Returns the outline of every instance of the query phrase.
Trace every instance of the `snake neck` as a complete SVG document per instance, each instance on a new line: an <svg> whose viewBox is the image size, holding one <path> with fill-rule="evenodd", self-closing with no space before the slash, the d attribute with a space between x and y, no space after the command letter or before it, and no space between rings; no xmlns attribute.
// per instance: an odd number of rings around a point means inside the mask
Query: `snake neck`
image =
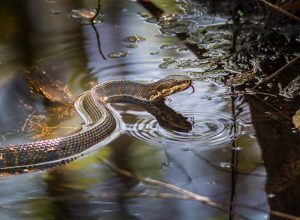
<svg viewBox="0 0 300 220"><path fill-rule="evenodd" d="M98 97L99 101L106 103L113 103L120 102L118 103L143 102L147 102L151 100L151 98L157 94L156 86L157 88L157 82L151 83L135 82L124 80L120 81L110 81L96 86L92 88L91 92L94 97Z"/></svg>

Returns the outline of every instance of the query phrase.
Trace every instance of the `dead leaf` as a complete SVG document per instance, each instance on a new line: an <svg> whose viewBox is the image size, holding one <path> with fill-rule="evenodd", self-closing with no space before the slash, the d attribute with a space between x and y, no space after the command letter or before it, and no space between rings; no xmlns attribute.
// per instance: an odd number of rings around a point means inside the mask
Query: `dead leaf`
<svg viewBox="0 0 300 220"><path fill-rule="evenodd" d="M300 109L298 109L292 119L293 123L295 127L296 128L300 130Z"/></svg>

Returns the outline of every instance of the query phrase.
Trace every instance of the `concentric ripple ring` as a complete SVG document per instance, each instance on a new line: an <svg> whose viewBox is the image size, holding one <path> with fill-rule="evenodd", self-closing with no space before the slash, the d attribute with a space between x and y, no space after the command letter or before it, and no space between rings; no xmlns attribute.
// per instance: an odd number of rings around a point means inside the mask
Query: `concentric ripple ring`
<svg viewBox="0 0 300 220"><path fill-rule="evenodd" d="M141 140L155 145L162 144L168 145L175 146L174 142L175 143L181 142L183 144L179 146L190 147L194 147L206 149L209 149L217 147L222 147L232 141L232 139L240 134L242 129L240 124L236 122L236 129L234 134L234 123L231 117L232 116L225 113L217 113L203 112L199 111L195 112L187 111L189 112L183 112L183 116L187 117L193 125L191 131L187 132L179 132L166 129L160 126L158 122L151 116L143 116L138 118L136 122L128 127L128 130L131 135Z"/></svg>

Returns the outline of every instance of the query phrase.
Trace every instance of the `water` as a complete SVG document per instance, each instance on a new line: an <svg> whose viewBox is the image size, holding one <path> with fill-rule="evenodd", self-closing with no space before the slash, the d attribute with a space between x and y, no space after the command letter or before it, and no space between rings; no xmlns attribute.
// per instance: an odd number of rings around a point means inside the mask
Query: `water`
<svg viewBox="0 0 300 220"><path fill-rule="evenodd" d="M159 22L140 4L135 1L106 0L101 2L101 12L92 26L89 19L95 16L97 5L96 0L74 1L59 1L7 0L0 3L0 24L4 34L0 39L1 61L0 67L1 135L1 144L18 143L44 138L66 135L80 129L81 122L70 105L72 97L54 101L46 100L35 94L44 94L48 91L35 91L30 83L38 76L27 73L33 66L37 66L48 75L58 81L41 80L42 83L67 86L57 93L70 92L74 97L96 84L109 80L156 80L172 74L190 75L194 80L195 92L190 89L167 98L166 105L156 107L169 118L166 122L159 115L135 105L113 104L123 122L119 135L110 143L94 152L67 165L47 171L4 177L0 181L0 219L7 219L228 219L228 212L236 213L237 218L264 219L269 210L269 201L277 198L276 193L266 191L267 174L263 161L267 161L269 152L267 145L275 145L272 135L266 135L268 139L260 146L257 136L263 136L262 131L272 127L272 123L264 123L265 109L257 104L257 100L247 100L241 97L225 95L231 92L229 88L222 86L203 72L215 70L218 75L217 65L207 65L213 60L224 54L228 45L228 41L212 42L208 46L191 34L186 41L208 50L200 59L176 34L190 29L206 27L211 19L198 19L195 15L200 11L191 11L193 7L183 9L192 16L185 15L179 24L181 28L170 26L162 31L162 24L166 27L166 22L175 22L179 18L172 14L178 12L184 5L178 1L164 1L158 4L167 14ZM172 199L128 197L128 193L149 195L156 192L170 192L157 187L152 186L115 174L100 160L100 156L106 158L121 168L128 170L134 174L161 180L210 198L222 204L227 209L232 201L236 202L235 210L222 211L198 202ZM214 19L216 29L224 25L226 19ZM250 109L258 112L254 119L258 132L255 132ZM227 39L229 34L221 28L216 34ZM30 123L31 129L24 125L30 116L34 118ZM280 184L270 180L267 185ZM239 204L255 208L240 207ZM282 208L275 205L275 210ZM267 170L271 167L267 162Z"/></svg>

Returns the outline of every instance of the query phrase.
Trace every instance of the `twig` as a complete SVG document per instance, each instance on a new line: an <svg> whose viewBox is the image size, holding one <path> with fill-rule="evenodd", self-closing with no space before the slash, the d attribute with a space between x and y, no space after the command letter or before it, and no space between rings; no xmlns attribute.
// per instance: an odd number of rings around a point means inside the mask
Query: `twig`
<svg viewBox="0 0 300 220"><path fill-rule="evenodd" d="M283 66L272 74L264 79L256 85L255 86L251 88L251 90L255 90L257 88L262 84L268 81L276 76L282 72L290 66L297 62L300 58L300 56L295 57L293 60L292 60Z"/></svg>
<svg viewBox="0 0 300 220"><path fill-rule="evenodd" d="M279 12L291 18L292 19L297 20L295 21L300 22L300 18L289 12L279 7L264 0L257 0L259 1L272 9L277 11L278 12Z"/></svg>
<svg viewBox="0 0 300 220"><path fill-rule="evenodd" d="M97 44L99 52L103 59L106 60L106 58L102 51L101 47L100 34L99 34L95 25L95 20L97 16L98 16L100 12L101 6L100 1L102 0L98 0L98 2L96 12L92 19L91 20L91 25L96 35L97 40Z"/></svg>
<svg viewBox="0 0 300 220"><path fill-rule="evenodd" d="M119 168L104 158L100 157L99 159L102 161L110 168L115 172L127 177L134 178L135 178L141 181L141 182L148 183L148 184L160 186L179 193L184 195L191 199L193 199L199 201L216 208L224 210L224 208L215 202L210 199L210 198L196 194L181 188L174 185L157 180L147 177L141 177L135 176L131 173L128 171Z"/></svg>

